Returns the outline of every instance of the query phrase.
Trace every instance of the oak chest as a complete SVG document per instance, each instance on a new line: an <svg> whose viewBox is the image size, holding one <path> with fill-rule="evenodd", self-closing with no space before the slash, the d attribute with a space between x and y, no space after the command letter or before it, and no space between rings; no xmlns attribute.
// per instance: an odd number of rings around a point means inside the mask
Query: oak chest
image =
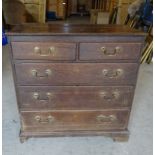
<svg viewBox="0 0 155 155"><path fill-rule="evenodd" d="M21 129L20 136L21 142L30 137L57 136L77 136L100 135L109 136L116 140L123 141L128 139L129 132L127 128L135 89L141 51L145 37L145 34L124 26L113 25L41 25L29 24L14 27L8 34L11 48L10 53L11 58L18 104L19 111L21 122Z"/></svg>

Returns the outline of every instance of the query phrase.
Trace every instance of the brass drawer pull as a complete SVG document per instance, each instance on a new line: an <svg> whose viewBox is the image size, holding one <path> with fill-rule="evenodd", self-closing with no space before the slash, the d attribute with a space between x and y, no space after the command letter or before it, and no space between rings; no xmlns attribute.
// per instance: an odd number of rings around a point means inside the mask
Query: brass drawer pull
<svg viewBox="0 0 155 155"><path fill-rule="evenodd" d="M50 69L46 69L43 75L39 75L38 71L36 69L32 69L31 72L33 76L38 77L47 77L52 75L52 71Z"/></svg>
<svg viewBox="0 0 155 155"><path fill-rule="evenodd" d="M106 48L107 47L101 47L101 51L105 54L104 55L110 56L114 56L118 53L120 52L121 48L117 46L117 48L116 46L113 52L108 52Z"/></svg>
<svg viewBox="0 0 155 155"><path fill-rule="evenodd" d="M102 115L102 114L96 117L97 121L102 122L113 122L117 120L117 117L114 115L108 115L110 116Z"/></svg>
<svg viewBox="0 0 155 155"><path fill-rule="evenodd" d="M35 53L40 55L41 56L48 56L52 54L53 57L55 54L55 47L50 47L47 51L46 53L43 53L40 47L36 46L35 48L34 46L34 51Z"/></svg>
<svg viewBox="0 0 155 155"><path fill-rule="evenodd" d="M55 118L53 116L49 115L46 119L42 119L41 116L37 115L36 117L35 115L35 119L38 123L45 124L46 124L54 122Z"/></svg>
<svg viewBox="0 0 155 155"><path fill-rule="evenodd" d="M122 69L118 69L114 70L103 69L103 71L102 72L105 77L110 78L115 78L119 77L123 74L123 70Z"/></svg>
<svg viewBox="0 0 155 155"><path fill-rule="evenodd" d="M115 91L110 94L112 95L107 95L107 92L100 92L100 96L104 98L104 100L111 101L118 99L120 95L120 92L119 91Z"/></svg>
<svg viewBox="0 0 155 155"><path fill-rule="evenodd" d="M33 98L36 100L43 101L49 101L53 95L53 94L49 92L47 94L46 92L46 97L45 98L41 98L39 93L38 92L34 92L33 94Z"/></svg>

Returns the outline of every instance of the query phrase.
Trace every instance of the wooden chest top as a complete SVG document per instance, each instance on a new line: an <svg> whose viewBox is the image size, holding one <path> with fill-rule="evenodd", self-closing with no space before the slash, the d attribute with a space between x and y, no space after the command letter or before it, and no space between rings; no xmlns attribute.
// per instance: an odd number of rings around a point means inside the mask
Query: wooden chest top
<svg viewBox="0 0 155 155"><path fill-rule="evenodd" d="M6 33L9 35L118 35L141 36L145 36L146 34L140 31L135 29L131 29L130 27L121 25L98 25L84 24L80 25L76 24L77 25L71 24L31 24L22 24L24 25L19 25L12 28L10 32Z"/></svg>

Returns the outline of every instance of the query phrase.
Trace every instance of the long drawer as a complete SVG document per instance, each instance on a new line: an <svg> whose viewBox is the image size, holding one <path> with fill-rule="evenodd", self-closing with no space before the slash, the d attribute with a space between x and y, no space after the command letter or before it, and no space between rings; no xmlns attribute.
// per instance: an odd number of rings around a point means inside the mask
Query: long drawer
<svg viewBox="0 0 155 155"><path fill-rule="evenodd" d="M25 131L38 131L42 132L55 131L63 131L70 130L68 131L77 130L108 130L121 129L125 129L127 126L127 122L129 114L129 111L125 110L117 111L112 110L114 111L58 111L38 112L21 112L22 124L24 132Z"/></svg>
<svg viewBox="0 0 155 155"><path fill-rule="evenodd" d="M86 86L88 87L80 86L71 86L73 87L68 86L52 87L38 86L33 87L27 86L19 86L18 89L19 106L21 109L28 110L47 110L51 109L60 110L64 110L91 109L106 109L110 108L112 109L119 108L130 107L133 98L134 88L131 86L106 86L102 87Z"/></svg>
<svg viewBox="0 0 155 155"><path fill-rule="evenodd" d="M36 60L75 60L76 50L76 44L74 43L64 43L46 42L13 42L11 43L12 47L13 57L15 59L19 59Z"/></svg>
<svg viewBox="0 0 155 155"><path fill-rule="evenodd" d="M17 83L21 85L74 85L109 85L118 84L116 85L123 84L131 84L131 85L136 83L137 72L138 68L138 64L136 63L17 63L19 64L15 64L16 73L17 77Z"/></svg>
<svg viewBox="0 0 155 155"><path fill-rule="evenodd" d="M124 60L122 59L129 60L138 60L140 56L141 46L142 48L142 43L125 43L115 42L113 43L80 43L80 60L105 60L109 59L114 60Z"/></svg>

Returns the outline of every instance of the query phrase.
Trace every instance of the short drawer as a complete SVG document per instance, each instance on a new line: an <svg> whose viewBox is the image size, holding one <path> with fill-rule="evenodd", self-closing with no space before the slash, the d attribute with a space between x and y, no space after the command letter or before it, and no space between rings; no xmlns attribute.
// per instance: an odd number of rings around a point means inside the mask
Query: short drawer
<svg viewBox="0 0 155 155"><path fill-rule="evenodd" d="M11 42L12 46L13 58L16 59L20 59L35 60L39 59L40 60L75 60L76 46L76 44L74 43L63 43L45 42Z"/></svg>
<svg viewBox="0 0 155 155"><path fill-rule="evenodd" d="M46 86L48 87L42 86L36 86L32 87L28 86L19 86L18 89L18 93L19 105L20 109L27 110L47 110L51 109L60 110L73 110L82 109L80 110L89 109L98 109L119 108L130 107L132 102L134 89L132 86L106 86L102 87L86 86L88 87L82 86L71 86L57 87L51 86L53 87Z"/></svg>
<svg viewBox="0 0 155 155"><path fill-rule="evenodd" d="M123 84L135 84L137 75L138 65L139 64L133 63L17 63L19 64L15 64L17 79L18 84L23 85L105 85L118 84L116 85Z"/></svg>
<svg viewBox="0 0 155 155"><path fill-rule="evenodd" d="M140 58L140 53L142 45L141 43L121 43L117 42L119 43L80 43L80 55L79 59L82 60L107 60L105 59L119 60L123 59L128 60L126 59L132 60L136 60Z"/></svg>
<svg viewBox="0 0 155 155"><path fill-rule="evenodd" d="M127 123L129 114L129 111L127 110L116 111L112 110L114 111L56 111L40 112L34 111L36 112L21 112L22 128L25 131L34 131L38 132L59 131L86 130L107 130L120 129L124 129L127 127Z"/></svg>

